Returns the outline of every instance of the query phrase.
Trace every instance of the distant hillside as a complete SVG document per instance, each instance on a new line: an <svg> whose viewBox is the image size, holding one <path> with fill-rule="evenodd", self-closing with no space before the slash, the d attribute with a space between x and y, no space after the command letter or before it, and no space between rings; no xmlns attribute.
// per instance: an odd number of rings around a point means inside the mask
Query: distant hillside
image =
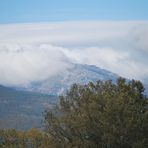
<svg viewBox="0 0 148 148"><path fill-rule="evenodd" d="M21 91L17 91L11 88L5 87L0 85L0 128L7 128L26 129L33 127L41 128L42 116L42 112L43 112L45 108L50 107L55 103L57 98L53 96L49 95L45 95L37 93Z"/></svg>
<svg viewBox="0 0 148 148"><path fill-rule="evenodd" d="M118 75L115 74L111 72L97 67L92 65L72 64L74 65L70 68L57 75L56 75L45 80L44 81L36 82L31 83L28 87L22 89L29 91L38 92L40 92L46 94L58 95L64 93L69 89L71 85L75 83L82 84L86 84L90 81L95 82L100 79L101 80L113 80L113 82L115 82Z"/></svg>

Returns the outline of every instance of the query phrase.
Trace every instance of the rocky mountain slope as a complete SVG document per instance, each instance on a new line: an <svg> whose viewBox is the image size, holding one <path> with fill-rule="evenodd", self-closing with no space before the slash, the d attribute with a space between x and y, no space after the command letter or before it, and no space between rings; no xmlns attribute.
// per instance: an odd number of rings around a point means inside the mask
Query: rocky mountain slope
<svg viewBox="0 0 148 148"><path fill-rule="evenodd" d="M76 83L81 84L85 84L89 82L90 81L95 82L98 80L111 80L115 82L118 75L115 74L103 69L97 67L92 65L72 64L71 68L70 68L57 75L51 77L43 81L39 82L34 82L32 83L27 87L23 89L30 91L43 93L53 95L57 95L65 93L67 89L69 89L72 84Z"/></svg>

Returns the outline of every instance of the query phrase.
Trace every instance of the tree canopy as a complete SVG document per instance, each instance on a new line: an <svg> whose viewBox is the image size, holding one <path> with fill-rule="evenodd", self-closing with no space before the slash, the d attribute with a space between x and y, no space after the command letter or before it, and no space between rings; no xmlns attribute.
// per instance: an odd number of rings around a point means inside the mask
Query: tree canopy
<svg viewBox="0 0 148 148"><path fill-rule="evenodd" d="M55 108L54 110L49 110L45 112L45 118L46 132L50 134L53 138L55 142L55 147L64 148L103 148L144 148L148 147L148 102L147 98L143 94L144 88L141 82L133 80L127 82L124 78L119 78L115 84L110 81L97 81L95 84L91 82L86 85L82 85L74 84L65 96L61 96L59 104Z"/></svg>

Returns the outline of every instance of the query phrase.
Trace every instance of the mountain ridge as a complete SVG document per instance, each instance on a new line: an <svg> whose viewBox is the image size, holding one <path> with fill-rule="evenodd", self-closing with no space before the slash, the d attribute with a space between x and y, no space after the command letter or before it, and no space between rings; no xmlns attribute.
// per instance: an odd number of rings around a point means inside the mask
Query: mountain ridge
<svg viewBox="0 0 148 148"><path fill-rule="evenodd" d="M82 84L82 85L87 83L91 81L95 83L98 80L104 80L102 81L108 80L112 80L114 83L119 76L107 70L99 68L94 65L73 64L71 67L62 72L43 81L37 82L33 82L27 87L22 89L29 91L33 91L48 94L55 95L59 95L63 94L69 89L71 85L75 83Z"/></svg>

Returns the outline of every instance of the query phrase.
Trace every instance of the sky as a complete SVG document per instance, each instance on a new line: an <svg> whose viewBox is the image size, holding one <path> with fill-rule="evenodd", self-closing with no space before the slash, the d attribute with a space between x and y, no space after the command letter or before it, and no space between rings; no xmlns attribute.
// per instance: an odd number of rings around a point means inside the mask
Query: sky
<svg viewBox="0 0 148 148"><path fill-rule="evenodd" d="M70 67L72 63L89 64L97 66L115 73L126 78L142 80L143 81L148 80L148 41L147 43L148 35L148 15L147 11L148 1L146 0L76 0L71 1L65 0L12 0L0 0L0 84L9 86L18 85L26 85L33 81L39 81L44 80Z"/></svg>
<svg viewBox="0 0 148 148"><path fill-rule="evenodd" d="M16 23L37 22L43 22L64 21L72 21L97 20L147 20L148 18L148 14L147 16L148 10L148 1L146 0L0 0L0 23Z"/></svg>

